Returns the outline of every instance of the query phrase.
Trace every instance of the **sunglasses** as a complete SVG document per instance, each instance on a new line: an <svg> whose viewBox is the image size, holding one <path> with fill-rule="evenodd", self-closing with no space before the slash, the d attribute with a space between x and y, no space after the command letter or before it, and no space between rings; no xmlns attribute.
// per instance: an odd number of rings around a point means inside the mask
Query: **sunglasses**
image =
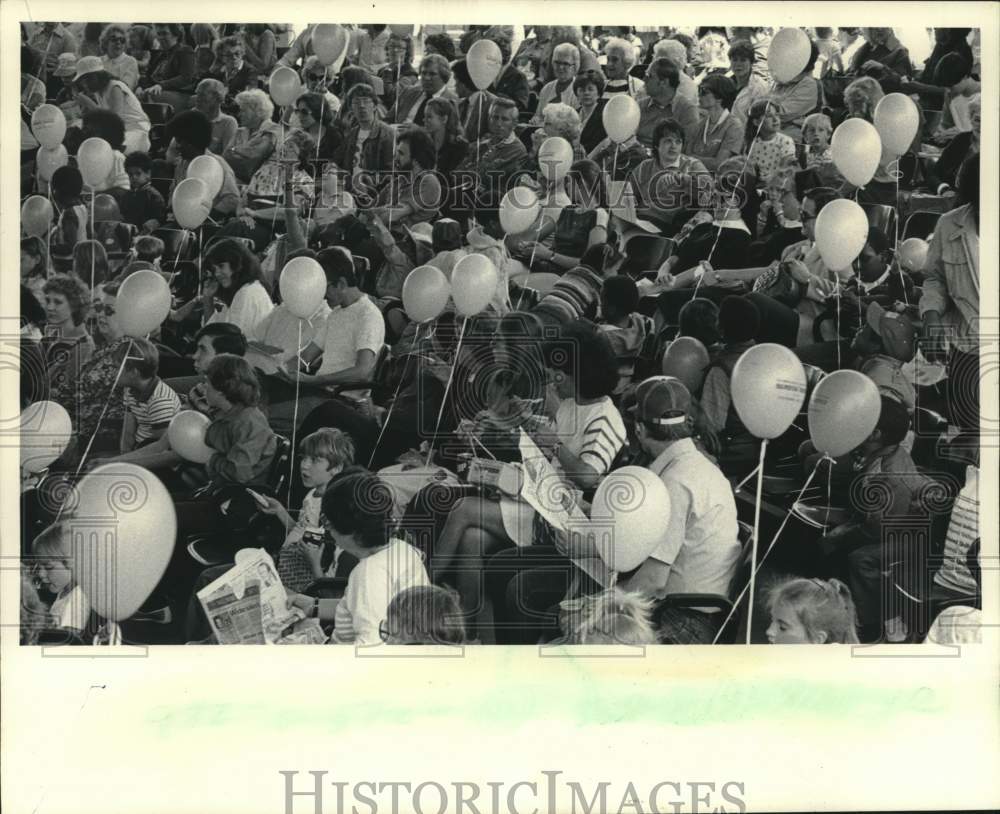
<svg viewBox="0 0 1000 814"><path fill-rule="evenodd" d="M113 316L116 312L114 306L98 302L92 306L93 312L98 315L102 314L106 316Z"/></svg>

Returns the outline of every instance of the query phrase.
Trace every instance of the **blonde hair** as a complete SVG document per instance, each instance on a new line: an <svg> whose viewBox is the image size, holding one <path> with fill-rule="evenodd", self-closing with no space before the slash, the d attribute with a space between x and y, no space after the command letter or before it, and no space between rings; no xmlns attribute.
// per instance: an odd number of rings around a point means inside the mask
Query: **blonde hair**
<svg viewBox="0 0 1000 814"><path fill-rule="evenodd" d="M565 139L572 145L578 141L582 130L580 117L578 112L570 106L564 103L548 103L543 110L543 129L547 137L557 136Z"/></svg>
<svg viewBox="0 0 1000 814"><path fill-rule="evenodd" d="M851 82L844 90L844 102L850 112L850 103L854 101L864 101L866 106L866 113L869 120L873 117L875 108L885 95L878 81L871 77L863 76Z"/></svg>
<svg viewBox="0 0 1000 814"><path fill-rule="evenodd" d="M658 640L651 618L653 601L642 595L625 591L617 587L613 587L600 593L569 602L571 606L566 631L568 644L629 644L633 645L656 644Z"/></svg>
<svg viewBox="0 0 1000 814"><path fill-rule="evenodd" d="M817 112L806 116L803 122L803 130L809 126L823 127L828 132L832 133L833 129L831 120L826 114Z"/></svg>
<svg viewBox="0 0 1000 814"><path fill-rule="evenodd" d="M354 463L355 455L354 443L349 435L336 428L322 428L305 437L300 444L300 455L327 460L331 468L340 467L345 468Z"/></svg>
<svg viewBox="0 0 1000 814"><path fill-rule="evenodd" d="M817 579L793 578L776 586L770 593L768 607L772 616L778 605L784 605L793 611L812 642L819 641L821 633L825 635L824 643L858 643L856 610L848 587L841 580L831 579L826 581Z"/></svg>
<svg viewBox="0 0 1000 814"><path fill-rule="evenodd" d="M396 631L397 636L410 644L463 644L467 638L458 593L452 589L434 585L422 585L404 589L392 599L387 609L387 626L390 631Z"/></svg>

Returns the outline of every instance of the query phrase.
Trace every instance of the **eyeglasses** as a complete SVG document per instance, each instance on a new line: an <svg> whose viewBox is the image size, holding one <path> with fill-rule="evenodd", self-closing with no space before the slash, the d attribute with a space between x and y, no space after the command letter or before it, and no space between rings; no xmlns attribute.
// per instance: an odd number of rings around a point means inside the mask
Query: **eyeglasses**
<svg viewBox="0 0 1000 814"><path fill-rule="evenodd" d="M119 36L112 36L108 37L108 42L126 42L127 40L125 36Z"/></svg>
<svg viewBox="0 0 1000 814"><path fill-rule="evenodd" d="M679 136L673 135L663 135L659 141L660 145L665 142L670 144L679 145L683 145L683 138Z"/></svg>
<svg viewBox="0 0 1000 814"><path fill-rule="evenodd" d="M575 68L575 63L563 61L553 61L553 67Z"/></svg>
<svg viewBox="0 0 1000 814"><path fill-rule="evenodd" d="M103 314L110 317L114 315L116 311L114 306L105 303L95 302L92 308L95 314Z"/></svg>

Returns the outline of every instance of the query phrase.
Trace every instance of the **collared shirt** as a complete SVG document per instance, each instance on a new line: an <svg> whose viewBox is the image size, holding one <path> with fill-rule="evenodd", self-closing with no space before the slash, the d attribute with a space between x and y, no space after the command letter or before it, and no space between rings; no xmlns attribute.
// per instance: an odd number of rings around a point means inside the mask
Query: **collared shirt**
<svg viewBox="0 0 1000 814"><path fill-rule="evenodd" d="M39 25L34 34L29 37L27 44L32 48L42 52L47 55L57 55L70 52L77 53L79 45L76 38L59 22L52 31L47 32ZM46 74L46 69L43 63L40 71L43 79Z"/></svg>
<svg viewBox="0 0 1000 814"><path fill-rule="evenodd" d="M670 519L667 532L651 554L653 558L671 566L665 593L706 593L727 595L740 555L736 506L731 485L719 468L697 449L692 439L686 438L670 444L648 467L663 480L670 496Z"/></svg>
<svg viewBox="0 0 1000 814"><path fill-rule="evenodd" d="M713 126L709 121L707 113L702 112L696 125L687 132L685 149L688 154L715 165L717 155L726 150L730 156L738 155L742 152L743 130L742 124L725 109L719 119ZM715 168L706 163L710 170Z"/></svg>
<svg viewBox="0 0 1000 814"><path fill-rule="evenodd" d="M132 56L126 53L122 53L117 57L113 59L105 55L101 58L106 71L116 78L122 81L133 91L137 85L139 78L139 68L137 60Z"/></svg>
<svg viewBox="0 0 1000 814"><path fill-rule="evenodd" d="M206 429L205 443L215 451L205 466L214 483L232 482L246 484L262 483L268 471L277 448L277 437L268 424L267 418L258 408L236 405L227 412L215 418Z"/></svg>
<svg viewBox="0 0 1000 814"><path fill-rule="evenodd" d="M653 134L656 126L662 119L673 118L686 130L695 126L698 120L698 110L696 106L680 95L675 95L672 101L669 105L664 106L649 96L639 101L640 115L640 122L635 136L648 150L653 148Z"/></svg>
<svg viewBox="0 0 1000 814"><path fill-rule="evenodd" d="M699 159L681 154L678 159L669 166L661 166L655 158L648 159L638 166L633 176L634 188L644 207L661 212L666 216L680 209L703 208L711 204L711 184L707 184L699 175L707 176L707 170Z"/></svg>
<svg viewBox="0 0 1000 814"><path fill-rule="evenodd" d="M980 291L979 259L979 234L970 205L964 205L942 215L937 224L929 246L922 297L919 306L921 317L929 311L936 311L946 324L956 328L959 337L978 340Z"/></svg>
<svg viewBox="0 0 1000 814"><path fill-rule="evenodd" d="M304 348L312 341L319 326L324 324L331 311L325 299L308 320L301 319L290 312L284 303L277 306L258 323L250 338L267 345L281 348L287 354L297 354L296 346L299 341L299 330L301 326L301 340L300 349Z"/></svg>

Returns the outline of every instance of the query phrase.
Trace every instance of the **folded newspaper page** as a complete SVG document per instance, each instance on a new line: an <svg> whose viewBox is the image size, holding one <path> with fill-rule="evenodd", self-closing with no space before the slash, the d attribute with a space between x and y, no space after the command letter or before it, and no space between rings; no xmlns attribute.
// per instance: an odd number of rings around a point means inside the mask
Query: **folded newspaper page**
<svg viewBox="0 0 1000 814"><path fill-rule="evenodd" d="M303 617L302 611L288 609L285 590L278 576L274 562L264 549L243 549L237 553L235 566L197 593L218 644L273 644L281 638L285 630Z"/></svg>
<svg viewBox="0 0 1000 814"><path fill-rule="evenodd" d="M567 482L565 477L550 463L531 438L522 430L520 434L519 446L523 465L520 497L531 505L553 528L563 531L580 530L582 526L589 526L590 520L579 507L580 492ZM570 558L574 564L603 587L609 587L615 583L615 573L599 558L590 558Z"/></svg>

